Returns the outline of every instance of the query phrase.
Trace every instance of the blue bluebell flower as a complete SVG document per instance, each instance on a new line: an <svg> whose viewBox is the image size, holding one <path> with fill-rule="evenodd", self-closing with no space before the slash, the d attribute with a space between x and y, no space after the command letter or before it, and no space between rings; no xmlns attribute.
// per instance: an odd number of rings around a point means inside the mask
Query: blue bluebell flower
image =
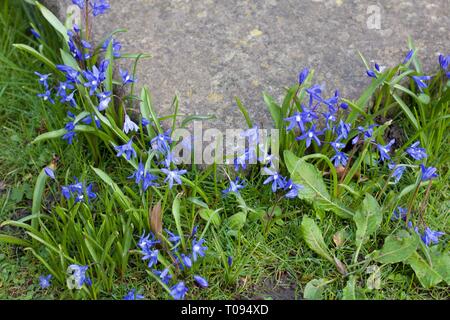
<svg viewBox="0 0 450 320"><path fill-rule="evenodd" d="M76 107L76 102L74 98L74 94L75 92L74 90L71 94L63 96L61 96L60 101L62 103L69 103L71 107Z"/></svg>
<svg viewBox="0 0 450 320"><path fill-rule="evenodd" d="M147 119L143 117L142 116L141 123L143 127L144 125L144 127L150 124L150 121Z"/></svg>
<svg viewBox="0 0 450 320"><path fill-rule="evenodd" d="M335 140L347 139L349 134L351 130L351 125L350 123L346 123L341 119L339 123L336 127L336 132L338 136L339 137Z"/></svg>
<svg viewBox="0 0 450 320"><path fill-rule="evenodd" d="M343 102L338 106L341 108L345 110L347 110L349 106L347 103Z"/></svg>
<svg viewBox="0 0 450 320"><path fill-rule="evenodd" d="M230 193L230 192L239 194L239 190L245 188L244 181L243 181L238 177L236 177L234 182L230 180L230 186L226 189L221 192L225 195L226 195Z"/></svg>
<svg viewBox="0 0 450 320"><path fill-rule="evenodd" d="M171 243L174 247L175 246L181 241L181 237L178 235L176 235L169 230L167 229L165 229L166 233L169 235L168 239Z"/></svg>
<svg viewBox="0 0 450 320"><path fill-rule="evenodd" d="M148 260L148 267L151 268L156 265L157 265L158 261L159 250L155 249L153 250L148 247L142 250L143 255L142 259L143 261Z"/></svg>
<svg viewBox="0 0 450 320"><path fill-rule="evenodd" d="M99 69L95 66L92 66L92 71L86 70L88 71L83 71L83 76L85 77L86 81L83 86L90 88L89 94L92 96L95 92L102 81L101 78L101 73Z"/></svg>
<svg viewBox="0 0 450 320"><path fill-rule="evenodd" d="M283 119L288 122L289 122L289 124L286 130L288 131L292 130L295 126L298 126L301 130L303 133L304 129L302 117L302 116L299 112L295 112L293 115L293 116Z"/></svg>
<svg viewBox="0 0 450 320"><path fill-rule="evenodd" d="M170 149L170 145L172 142L172 140L170 136L170 131L166 131L165 133L159 134L152 139L150 144L151 144L152 149L159 151L163 153L167 153Z"/></svg>
<svg viewBox="0 0 450 320"><path fill-rule="evenodd" d="M300 85L304 83L307 78L309 73L309 69L308 68L304 68L299 74L298 78L298 82Z"/></svg>
<svg viewBox="0 0 450 320"><path fill-rule="evenodd" d="M421 160L425 158L427 158L426 150L424 148L420 148L420 143L421 142L417 141L416 142L406 149L407 154L416 160Z"/></svg>
<svg viewBox="0 0 450 320"><path fill-rule="evenodd" d="M82 120L83 123L87 125L89 125L92 123L93 119L95 123L97 128L99 128L101 127L101 123L100 118L99 120L97 116L88 115L83 119Z"/></svg>
<svg viewBox="0 0 450 320"><path fill-rule="evenodd" d="M255 156L255 152L252 151L247 148L242 153L233 160L234 168L237 173L241 167L243 171L244 170L247 168L247 164L248 164L254 160Z"/></svg>
<svg viewBox="0 0 450 320"><path fill-rule="evenodd" d="M102 93L97 95L99 99L99 103L98 108L97 106L98 111L103 111L109 107L109 104L111 100L110 94L111 96L111 92L104 92Z"/></svg>
<svg viewBox="0 0 450 320"><path fill-rule="evenodd" d="M331 112L326 112L328 113L322 113L323 116L326 122L326 125L327 129L331 129L332 128L332 124L336 121L336 118L335 113Z"/></svg>
<svg viewBox="0 0 450 320"><path fill-rule="evenodd" d="M202 277L198 275L194 275L194 279L196 282L200 287L204 288L208 287L208 283L207 280Z"/></svg>
<svg viewBox="0 0 450 320"><path fill-rule="evenodd" d="M80 74L78 71L69 66L65 65L56 65L56 67L59 71L63 72L66 76L67 81L71 82L72 83L78 83L80 82L78 78Z"/></svg>
<svg viewBox="0 0 450 320"><path fill-rule="evenodd" d="M54 180L56 180L55 173L54 175L54 170L51 168L47 166L47 167L44 168L44 170L45 174Z"/></svg>
<svg viewBox="0 0 450 320"><path fill-rule="evenodd" d="M158 177L148 172L146 172L142 184L142 188L144 192L150 187L155 187L159 186L159 184L155 182L158 178Z"/></svg>
<svg viewBox="0 0 450 320"><path fill-rule="evenodd" d="M321 94L323 89L321 85L316 84L306 90L310 97L309 103L310 107L312 105L314 100L318 101L320 104L323 100Z"/></svg>
<svg viewBox="0 0 450 320"><path fill-rule="evenodd" d="M122 80L122 84L125 85L130 83L134 83L135 81L132 76L131 76L127 70L123 70L121 69L119 70Z"/></svg>
<svg viewBox="0 0 450 320"><path fill-rule="evenodd" d="M406 168L404 165L398 165L392 162L388 164L388 168L391 170L394 170L392 174L392 176L394 179L394 183L397 184L400 180Z"/></svg>
<svg viewBox="0 0 450 320"><path fill-rule="evenodd" d="M112 39L113 43L112 44L113 55L115 58L119 58L121 56L120 53L121 47L122 47L120 42L115 39ZM102 47L103 50L107 50L108 47L111 41L111 38L108 38L104 43Z"/></svg>
<svg viewBox="0 0 450 320"><path fill-rule="evenodd" d="M48 78L52 75L50 74L42 74L38 72L35 72L33 73L39 77L39 80L38 80L41 85L43 85L47 90L48 88L48 82L47 84Z"/></svg>
<svg viewBox="0 0 450 320"><path fill-rule="evenodd" d="M366 72L369 77L373 78L377 78L377 77L376 73L372 70L367 70Z"/></svg>
<svg viewBox="0 0 450 320"><path fill-rule="evenodd" d="M57 89L57 94L58 96L65 97L66 95L66 90L70 90L74 89L74 87L71 83L67 82L59 82Z"/></svg>
<svg viewBox="0 0 450 320"><path fill-rule="evenodd" d="M358 126L357 129L359 133L360 134L356 135L354 139L352 139L352 144L354 145L358 143L360 139L360 135L362 135L365 141L366 140L372 138L374 129L376 126L374 123L373 125L369 125L369 126L367 129L361 126Z"/></svg>
<svg viewBox="0 0 450 320"><path fill-rule="evenodd" d="M30 27L30 31L32 34L36 39L40 39L41 37L41 36L35 29L31 28Z"/></svg>
<svg viewBox="0 0 450 320"><path fill-rule="evenodd" d="M49 101L52 105L53 104L55 103L51 96L51 92L50 90L46 90L46 92L38 94L36 95L41 98L45 101Z"/></svg>
<svg viewBox="0 0 450 320"><path fill-rule="evenodd" d="M175 182L176 185L181 185L182 183L181 179L181 175L185 174L188 171L186 170L171 170L163 168L161 170L166 176L164 182L168 182L169 183L169 187L171 190Z"/></svg>
<svg viewBox="0 0 450 320"><path fill-rule="evenodd" d="M86 0L72 0L72 3L76 5L81 9L84 9L85 1Z"/></svg>
<svg viewBox="0 0 450 320"><path fill-rule="evenodd" d="M424 242L426 246L430 246L432 244L438 244L439 240L440 237L444 235L445 235L445 233L440 231L434 231L432 230L428 227L426 227L424 233L421 238L423 242Z"/></svg>
<svg viewBox="0 0 450 320"><path fill-rule="evenodd" d="M155 239L155 237L153 233L151 232L147 235L145 235L145 231L144 231L139 240L137 244L139 248L143 251L147 251L157 244L160 243L160 240Z"/></svg>
<svg viewBox="0 0 450 320"><path fill-rule="evenodd" d="M183 281L180 282L172 287L170 293L172 297L176 300L183 300L185 296L188 291L188 289Z"/></svg>
<svg viewBox="0 0 450 320"><path fill-rule="evenodd" d="M46 289L47 288L51 285L51 281L52 275L50 274L46 276L40 276L39 279L39 284L42 289Z"/></svg>
<svg viewBox="0 0 450 320"><path fill-rule="evenodd" d="M114 147L117 152L118 150L117 157L121 157L124 153L126 158L128 160L130 160L132 158L138 157L137 156L137 154L132 145L132 139L130 139L129 142L123 145Z"/></svg>
<svg viewBox="0 0 450 320"><path fill-rule="evenodd" d="M306 148L308 148L311 144L312 140L313 140L318 144L316 145L321 146L321 143L318 137L318 135L322 135L322 131L316 131L316 124L313 124L309 130L308 130L302 135L296 138L296 140L306 140Z"/></svg>
<svg viewBox="0 0 450 320"><path fill-rule="evenodd" d="M108 4L107 0L94 0L90 2L90 3L93 10L92 12L94 16L97 16L105 13L110 7L109 2Z"/></svg>
<svg viewBox="0 0 450 320"><path fill-rule="evenodd" d="M423 88L424 89L428 87L428 84L424 82L430 80L431 80L432 77L430 76L412 76L413 79L420 91L423 92Z"/></svg>
<svg viewBox="0 0 450 320"><path fill-rule="evenodd" d="M181 260L184 266L188 268L192 268L192 262L191 258L187 255L183 254L180 255L181 259Z"/></svg>
<svg viewBox="0 0 450 320"><path fill-rule="evenodd" d="M441 54L439 56L439 63L441 68L445 71L447 70L450 63L450 54L449 56L445 56Z"/></svg>
<svg viewBox="0 0 450 320"><path fill-rule="evenodd" d="M287 192L284 197L289 199L293 199L297 197L300 190L304 189L304 186L300 184L293 183L293 182L290 178L285 184L284 190L287 191Z"/></svg>
<svg viewBox="0 0 450 320"><path fill-rule="evenodd" d="M409 209L398 206L393 212L393 217L392 215L391 220L406 220L408 210Z"/></svg>
<svg viewBox="0 0 450 320"><path fill-rule="evenodd" d="M431 180L437 177L438 177L437 170L435 167L426 167L422 164L420 164L422 175L421 179L422 181L426 181Z"/></svg>
<svg viewBox="0 0 450 320"><path fill-rule="evenodd" d="M278 173L278 172L270 170L270 169L265 167L264 170L269 176L263 183L264 185L270 183L272 183L272 188L271 186L272 192L276 192L279 189L283 189L285 186L285 178Z"/></svg>
<svg viewBox="0 0 450 320"><path fill-rule="evenodd" d="M347 164L348 160L348 156L344 152L338 151L336 149L336 152L334 156L330 159L333 162L335 167L341 166L340 165L345 167Z"/></svg>
<svg viewBox="0 0 450 320"><path fill-rule="evenodd" d="M207 247L202 244L205 242L205 239L201 239L198 241L195 239L193 239L192 244L192 253L193 261L196 262L198 257L199 256L203 257L205 256L205 252L207 249Z"/></svg>
<svg viewBox="0 0 450 320"><path fill-rule="evenodd" d="M131 131L139 131L139 126L131 120L129 116L126 113L125 117L123 129L123 132L127 134Z"/></svg>
<svg viewBox="0 0 450 320"><path fill-rule="evenodd" d="M153 270L153 273L159 277L161 281L162 282L167 285L168 285L171 279L172 279L172 275L169 273L169 269L167 268L166 267L163 271L155 270Z"/></svg>
<svg viewBox="0 0 450 320"><path fill-rule="evenodd" d="M132 290L128 292L128 294L123 297L123 300L140 300L144 299L144 296L136 293L136 289L132 289Z"/></svg>
<svg viewBox="0 0 450 320"><path fill-rule="evenodd" d="M346 146L346 144L341 142L340 141L340 137L339 137L334 141L330 142L330 144L335 151L337 152L339 151Z"/></svg>
<svg viewBox="0 0 450 320"><path fill-rule="evenodd" d="M384 146L380 144L376 144L378 150L380 155L380 159L381 161L390 160L390 157L388 153L390 152L391 148L391 146L395 143L395 139L392 139L388 144Z"/></svg>
<svg viewBox="0 0 450 320"><path fill-rule="evenodd" d="M403 62L403 64L404 64L408 63L411 59L414 53L414 50L411 49L407 54Z"/></svg>
<svg viewBox="0 0 450 320"><path fill-rule="evenodd" d="M67 279L69 289L74 289L72 288L80 289L87 281L89 282L88 278L86 277L86 273L88 269L87 265L84 266L82 265L73 264L68 266L67 272L71 277Z"/></svg>
<svg viewBox="0 0 450 320"><path fill-rule="evenodd" d="M72 122L68 122L65 126L66 133L63 135L62 139L67 141L68 144L72 144L73 142L73 140L76 135L74 122L70 121Z"/></svg>
<svg viewBox="0 0 450 320"><path fill-rule="evenodd" d="M232 256L228 256L227 261L228 266L231 267L233 263L233 257Z"/></svg>

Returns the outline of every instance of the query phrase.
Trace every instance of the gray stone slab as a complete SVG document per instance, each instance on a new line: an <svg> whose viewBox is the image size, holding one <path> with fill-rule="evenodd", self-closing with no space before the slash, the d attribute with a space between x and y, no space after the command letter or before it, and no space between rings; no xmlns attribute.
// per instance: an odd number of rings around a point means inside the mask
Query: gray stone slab
<svg viewBox="0 0 450 320"><path fill-rule="evenodd" d="M281 101L284 87L294 84L299 70L307 66L316 70L316 82L325 84L330 93L337 87L345 97L354 98L370 83L357 52L361 51L368 60L377 61L380 65L391 66L402 60L407 51L407 39L410 35L414 40L427 71L436 70L438 53L450 53L450 0L412 0L390 1L350 0L131 0L110 0L111 8L109 14L97 17L95 32L100 35L119 27L128 28L128 33L119 36L124 52L145 52L153 55L153 59L142 61L138 69L139 84L149 86L153 96L155 106L164 114L170 113L169 107L175 92L180 96L180 112L187 114L214 114L219 118L208 125L229 128L244 127L244 121L235 104L234 97L239 96L255 121L264 128L270 126L271 122L261 95L263 89ZM69 1L46 0L62 17Z"/></svg>

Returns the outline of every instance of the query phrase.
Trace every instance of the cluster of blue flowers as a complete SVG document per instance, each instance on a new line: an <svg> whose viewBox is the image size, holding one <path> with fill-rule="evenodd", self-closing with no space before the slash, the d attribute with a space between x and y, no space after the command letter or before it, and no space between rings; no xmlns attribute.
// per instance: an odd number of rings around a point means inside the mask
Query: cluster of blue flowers
<svg viewBox="0 0 450 320"><path fill-rule="evenodd" d="M180 236L176 235L165 228L165 230L167 239L171 246L170 252L168 252L174 262L173 265L176 269L183 270L191 269L200 257L204 257L207 248L204 244L205 240L203 239L197 240L196 237L197 228L194 229L191 235L191 254L179 253L178 248L181 240ZM170 285L170 283L173 279L173 275L170 267L166 267L162 270L154 269L158 264L158 257L161 251L157 248L157 244L160 244L161 240L155 238L153 232L146 235L144 231L137 244L142 256L142 261L147 261L147 265L160 280L160 281L166 285ZM181 300L184 299L188 289L184 281L180 281L170 287L170 293L173 298L177 300ZM203 288L209 287L206 279L199 275L194 275L193 278L197 285ZM126 300L135 300L144 297L135 295L135 290L131 290L124 298Z"/></svg>
<svg viewBox="0 0 450 320"><path fill-rule="evenodd" d="M80 182L75 176L74 178L76 182L72 184L66 186L62 186L61 188L61 192L65 199L70 200L68 199L74 198L75 203L82 202L83 202L87 199L88 203L89 202L94 199L98 197L97 196L93 191L93 185L92 183L86 186L86 184L82 182Z"/></svg>
<svg viewBox="0 0 450 320"><path fill-rule="evenodd" d="M67 280L67 285L69 289L81 289L83 285L90 286L92 285L92 280L85 274L90 266L73 264L68 266L67 273L68 277ZM50 288L51 284L52 274L47 275L39 277L39 284L42 289Z"/></svg>

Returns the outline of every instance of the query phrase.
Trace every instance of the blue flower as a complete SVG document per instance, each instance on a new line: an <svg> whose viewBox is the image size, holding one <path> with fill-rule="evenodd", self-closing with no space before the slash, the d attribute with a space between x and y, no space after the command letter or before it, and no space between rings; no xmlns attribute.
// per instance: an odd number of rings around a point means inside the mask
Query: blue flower
<svg viewBox="0 0 450 320"><path fill-rule="evenodd" d="M166 267L163 271L153 270L153 273L159 277L164 284L168 285L171 279L172 279L172 275L169 273L169 269L167 268Z"/></svg>
<svg viewBox="0 0 450 320"><path fill-rule="evenodd" d="M120 54L121 46L120 42L115 39L112 39L113 43L112 44L113 55L115 58L119 58L121 56ZM102 47L103 50L107 50L108 47L111 41L111 38L108 38L105 42Z"/></svg>
<svg viewBox="0 0 450 320"><path fill-rule="evenodd" d="M445 234L444 232L436 231L431 230L429 227L426 227L424 233L421 238L427 247L428 246L431 244L438 244L439 240L439 237L443 236Z"/></svg>
<svg viewBox="0 0 450 320"><path fill-rule="evenodd" d="M35 72L33 73L39 77L39 83L43 85L46 89L48 89L48 85L47 81L48 79L51 75L52 74L40 74L39 72Z"/></svg>
<svg viewBox="0 0 450 320"><path fill-rule="evenodd" d="M286 118L284 120L289 122L289 124L286 130L288 131L292 130L296 125L301 129L302 133L304 130L303 122L301 114L299 112L295 112L293 115L293 116Z"/></svg>
<svg viewBox="0 0 450 320"><path fill-rule="evenodd" d="M367 70L366 72L369 77L373 78L377 78L377 77L376 73L372 70Z"/></svg>
<svg viewBox="0 0 450 320"><path fill-rule="evenodd" d="M44 170L45 174L54 180L56 180L56 179L53 169L49 167L45 167Z"/></svg>
<svg viewBox="0 0 450 320"><path fill-rule="evenodd" d="M414 53L414 50L411 49L407 54L403 62L403 64L405 64L410 61Z"/></svg>
<svg viewBox="0 0 450 320"><path fill-rule="evenodd" d="M179 255L181 256L181 260L184 266L188 268L192 268L192 261L190 257L184 254Z"/></svg>
<svg viewBox="0 0 450 320"><path fill-rule="evenodd" d="M198 285L202 287L203 288L204 288L208 287L208 283L207 280L200 276L196 275L194 275L194 278Z"/></svg>
<svg viewBox="0 0 450 320"><path fill-rule="evenodd" d="M188 289L183 281L180 282L172 287L170 293L172 297L176 300L183 300L188 290Z"/></svg>
<svg viewBox="0 0 450 320"><path fill-rule="evenodd" d="M228 266L231 267L233 263L233 259L232 256L228 256L227 261Z"/></svg>
<svg viewBox="0 0 450 320"><path fill-rule="evenodd" d="M332 123L333 123L337 120L336 119L335 113L331 112L326 112L328 113L322 113L323 116L326 121L326 125L327 129L331 129Z"/></svg>
<svg viewBox="0 0 450 320"><path fill-rule="evenodd" d="M445 71L447 70L450 63L450 54L449 56L445 56L441 54L439 56L439 63L441 68Z"/></svg>
<svg viewBox="0 0 450 320"><path fill-rule="evenodd" d="M192 230L191 233L190 237L193 238L197 233L198 229L198 225L195 225Z"/></svg>
<svg viewBox="0 0 450 320"><path fill-rule="evenodd" d="M365 140L370 139L373 135L373 130L376 125L369 125L369 126L366 130L364 127L360 126L357 127L357 129L359 132L359 133L363 135L364 139ZM353 145L357 144L359 142L360 136L358 135L356 135L352 142Z"/></svg>
<svg viewBox="0 0 450 320"><path fill-rule="evenodd" d="M197 261L198 256L204 257L205 256L205 252L207 249L207 247L202 245L206 241L203 239L198 240L200 241L196 241L196 239L193 239L192 244L192 254L194 263L196 261Z"/></svg>
<svg viewBox="0 0 450 320"><path fill-rule="evenodd" d="M243 171L244 170L247 168L247 163L249 163L253 156L253 153L251 152L247 149L245 149L243 153L235 158L233 162L235 171L238 172L241 167Z"/></svg>
<svg viewBox="0 0 450 320"><path fill-rule="evenodd" d="M68 267L67 272L71 277L67 280L69 289L74 289L72 288L80 289L85 283L87 284L90 282L86 276L86 273L88 269L88 265L84 266L75 264L73 264Z"/></svg>
<svg viewBox="0 0 450 320"><path fill-rule="evenodd" d="M143 117L142 116L141 122L142 126L146 126L150 124L150 121L147 119Z"/></svg>
<svg viewBox="0 0 450 320"><path fill-rule="evenodd" d="M90 125L92 123L93 119L95 123L97 128L99 128L101 127L101 123L97 116L88 115L81 121L85 124Z"/></svg>
<svg viewBox="0 0 450 320"><path fill-rule="evenodd" d="M285 184L284 190L287 191L289 191L285 194L285 198L292 199L296 198L298 196L298 192L303 189L304 189L304 186L300 184L293 183L293 182L290 178Z"/></svg>
<svg viewBox="0 0 450 320"><path fill-rule="evenodd" d="M168 240L173 244L171 245L175 246L180 242L181 238L180 236L176 235L169 230L167 229L165 229L166 233L169 235Z"/></svg>
<svg viewBox="0 0 450 320"><path fill-rule="evenodd" d="M51 91L47 89L45 93L37 94L37 96L41 98L45 101L49 101L52 105L53 104L55 103L53 99L51 97Z"/></svg>
<svg viewBox="0 0 450 320"><path fill-rule="evenodd" d="M104 92L96 96L100 99L98 107L97 106L98 111L103 111L110 106L109 105L109 104L111 100L110 94L111 96L111 92Z"/></svg>
<svg viewBox="0 0 450 320"><path fill-rule="evenodd" d="M140 300L144 299L144 296L139 294L136 294L135 289L132 289L132 290L128 292L128 294L123 297L123 300Z"/></svg>
<svg viewBox="0 0 450 320"><path fill-rule="evenodd" d="M76 5L81 9L84 9L85 0L72 0L72 3Z"/></svg>
<svg viewBox="0 0 450 320"><path fill-rule="evenodd" d="M164 181L165 182L169 182L169 187L171 190L175 182L176 185L181 185L182 183L181 179L181 175L186 173L188 171L186 170L171 170L163 168L161 171L162 172L167 175Z"/></svg>
<svg viewBox="0 0 450 320"><path fill-rule="evenodd" d="M388 167L390 170L394 170L392 174L393 179L394 177L394 182L395 184L399 182L406 168L404 165L398 165L394 163L390 163L389 162Z"/></svg>
<svg viewBox="0 0 450 320"><path fill-rule="evenodd" d="M148 267L151 268L158 263L158 258L159 250L155 249L153 250L148 247L147 247L142 250L143 257L142 258L143 261L148 260Z"/></svg>
<svg viewBox="0 0 450 320"><path fill-rule="evenodd" d="M341 119L339 123L336 127L336 133L338 134L338 138L335 140L347 139L349 134L351 130L351 124L349 123L344 123Z"/></svg>
<svg viewBox="0 0 450 320"><path fill-rule="evenodd" d="M312 105L313 101L315 100L319 102L322 102L323 100L321 96L322 90L322 86L321 86L317 84L305 90L310 96L309 104Z"/></svg>
<svg viewBox="0 0 450 320"><path fill-rule="evenodd" d="M416 142L409 147L408 147L406 151L408 155L410 155L413 159L417 160L421 160L425 158L427 158L426 150L423 148L421 148L419 147L420 143L421 142L417 141Z"/></svg>
<svg viewBox="0 0 450 320"><path fill-rule="evenodd" d="M338 151L336 149L336 152L334 156L329 160L334 161L334 166L337 167L340 165L344 166L345 167L347 165L348 157L344 152Z"/></svg>
<svg viewBox="0 0 450 320"><path fill-rule="evenodd" d="M285 186L285 178L281 176L278 172L274 171L271 170L265 167L264 170L269 176L263 183L264 185L269 183L272 182L272 192L276 192L279 189L283 189Z"/></svg>
<svg viewBox="0 0 450 320"><path fill-rule="evenodd" d="M36 29L30 28L30 31L32 34L36 39L40 39L41 38L40 34L35 30Z"/></svg>
<svg viewBox="0 0 450 320"><path fill-rule="evenodd" d="M95 1L91 2L91 6L93 10L93 15L96 16L103 14L109 9L110 9L110 6L107 0L93 0Z"/></svg>
<svg viewBox="0 0 450 320"><path fill-rule="evenodd" d="M296 138L296 140L305 140L306 138L306 148L308 148L311 144L312 140L316 141L317 145L321 147L321 143L318 137L318 135L322 134L322 131L317 131L315 130L316 126L316 124L313 124L309 130L307 131L302 135Z"/></svg>
<svg viewBox="0 0 450 320"><path fill-rule="evenodd" d="M129 116L126 113L125 117L123 129L124 133L128 134L129 131L139 131L139 126L131 120Z"/></svg>
<svg viewBox="0 0 450 320"><path fill-rule="evenodd" d="M155 240L155 238L154 234L150 232L148 235L147 234L146 236L144 231L137 244L140 249L144 252L144 251L148 251L155 245L161 242L159 241L161 240Z"/></svg>
<svg viewBox="0 0 450 320"><path fill-rule="evenodd" d="M73 122L68 122L65 126L66 133L63 135L62 139L67 141L68 144L72 144L73 142L73 140L76 135L75 131L75 126Z"/></svg>
<svg viewBox="0 0 450 320"><path fill-rule="evenodd" d="M303 84L304 82L307 78L309 73L309 69L307 68L305 68L299 73L298 80L299 85Z"/></svg>
<svg viewBox="0 0 450 320"><path fill-rule="evenodd" d="M92 96L95 92L102 81L102 76L100 70L95 66L93 66L92 71L84 71L83 74L87 81L84 84L84 86L90 88L89 94Z"/></svg>
<svg viewBox="0 0 450 320"><path fill-rule="evenodd" d="M159 134L152 139L151 142L151 147L155 150L157 150L163 153L167 153L170 149L170 145L172 142L172 140L170 136L170 131L168 131L162 134Z"/></svg>
<svg viewBox="0 0 450 320"><path fill-rule="evenodd" d="M126 158L128 160L130 160L133 156L133 158L137 157L137 154L132 145L132 139L130 139L129 142L123 145L114 147L117 152L118 150L117 157L121 157L124 153Z"/></svg>
<svg viewBox="0 0 450 320"><path fill-rule="evenodd" d="M47 288L51 285L51 281L52 275L50 274L46 276L40 276L39 279L39 284L42 289L46 289Z"/></svg>
<svg viewBox="0 0 450 320"><path fill-rule="evenodd" d="M63 96L61 96L60 102L63 103L69 103L71 107L76 107L76 102L74 98L74 94L75 92L74 90L71 94Z"/></svg>
<svg viewBox="0 0 450 320"><path fill-rule="evenodd" d="M134 83L135 81L132 76L131 76L127 70L125 70L119 69L120 74L122 79L122 84L125 85L129 83Z"/></svg>
<svg viewBox="0 0 450 320"><path fill-rule="evenodd" d="M430 76L412 76L413 79L420 91L423 92L423 89L427 88L429 86L424 82L430 80L431 80L432 77Z"/></svg>
<svg viewBox="0 0 450 320"><path fill-rule="evenodd" d="M69 66L65 65L56 65L56 68L60 71L64 73L65 73L67 81L71 82L72 83L79 83L78 77L80 73L76 70Z"/></svg>
<svg viewBox="0 0 450 320"><path fill-rule="evenodd" d="M389 154L391 146L395 143L395 139L392 139L387 145L383 146L379 144L376 145L378 149L380 155L380 159L381 161L390 160L390 158Z"/></svg>
<svg viewBox="0 0 450 320"><path fill-rule="evenodd" d="M306 125L306 123L312 123L319 118L315 112L313 108L309 108L305 106L302 105L302 110L301 115L303 124Z"/></svg>
<svg viewBox="0 0 450 320"><path fill-rule="evenodd" d="M437 170L435 167L426 167L422 164L420 164L422 175L421 179L422 181L426 181L434 179L434 178L438 177Z"/></svg>
<svg viewBox="0 0 450 320"><path fill-rule="evenodd" d="M226 189L221 192L225 195L226 195L231 192L239 194L239 190L244 188L245 186L243 182L239 177L236 177L234 182L230 180L230 186Z"/></svg>
<svg viewBox="0 0 450 320"><path fill-rule="evenodd" d="M74 86L68 82L59 82L59 84L57 88L57 95L61 97L65 97L66 95L66 90L70 90L74 89Z"/></svg>
<svg viewBox="0 0 450 320"><path fill-rule="evenodd" d="M408 210L409 209L405 208L399 206L394 210L393 215L391 218L391 220L398 220L403 219L401 220L406 220L406 218Z"/></svg>

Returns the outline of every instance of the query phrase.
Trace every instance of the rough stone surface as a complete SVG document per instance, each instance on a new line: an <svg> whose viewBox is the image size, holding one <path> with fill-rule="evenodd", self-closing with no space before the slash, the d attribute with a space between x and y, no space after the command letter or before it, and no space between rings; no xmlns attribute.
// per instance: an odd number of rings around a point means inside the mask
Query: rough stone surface
<svg viewBox="0 0 450 320"><path fill-rule="evenodd" d="M136 53L143 52L153 54L153 59L142 61L138 69L139 84L149 86L156 106L162 115L171 113L170 105L175 92L180 95L180 112L186 114L214 114L219 118L208 124L224 128L244 127L244 121L234 101L234 96L239 96L257 124L264 127L270 126L271 121L262 98L262 91L266 91L281 101L284 87L294 85L299 71L306 66L316 69L316 82L325 84L330 93L337 87L347 98L355 98L370 82L365 73L365 68L358 55L358 49L370 61L377 61L380 65L391 66L402 60L407 51L407 39L410 35L414 40L426 70L430 72L437 69L437 57L439 53L450 53L450 0L402 0L396 1L348 0L179 0L110 0L111 8L110 13L96 18L96 34L102 35L116 28L126 28L129 32L119 36L124 52ZM46 0L62 17L71 1ZM378 30L376 24L378 10L380 25Z"/></svg>

